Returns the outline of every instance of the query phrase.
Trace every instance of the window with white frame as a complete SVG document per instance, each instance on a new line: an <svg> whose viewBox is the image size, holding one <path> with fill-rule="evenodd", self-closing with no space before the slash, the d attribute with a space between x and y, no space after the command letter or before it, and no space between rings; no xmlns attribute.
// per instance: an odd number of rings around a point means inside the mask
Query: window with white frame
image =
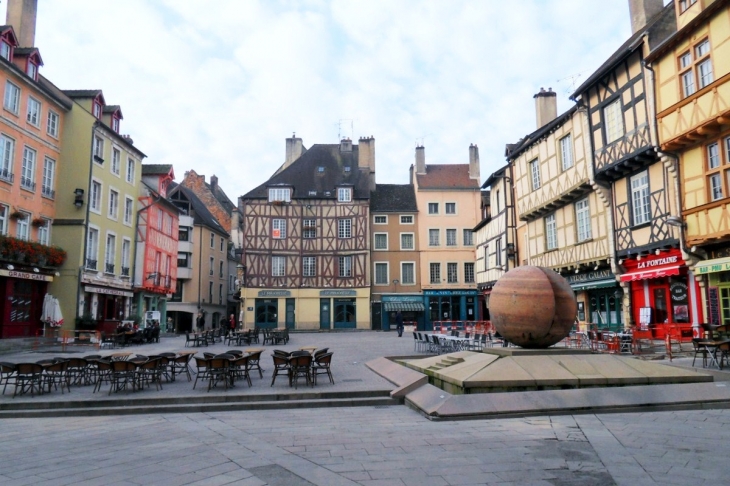
<svg viewBox="0 0 730 486"><path fill-rule="evenodd" d="M26 73L29 77L35 81L37 81L38 67L31 59L28 59L27 65L26 68Z"/></svg>
<svg viewBox="0 0 730 486"><path fill-rule="evenodd" d="M449 214L453 215L456 214L456 203L454 202L449 202L445 203L445 214Z"/></svg>
<svg viewBox="0 0 730 486"><path fill-rule="evenodd" d="M489 245L487 242L484 247L484 267L485 271L490 269L490 264Z"/></svg>
<svg viewBox="0 0 730 486"><path fill-rule="evenodd" d="M4 204L0 204L0 235L7 235L8 231L8 226L9 207Z"/></svg>
<svg viewBox="0 0 730 486"><path fill-rule="evenodd" d="M86 256L86 261L85 268L91 270L97 270L97 261L99 238L99 233L98 229L94 228L89 228L88 231L87 241Z"/></svg>
<svg viewBox="0 0 730 486"><path fill-rule="evenodd" d="M101 209L101 205L102 187L101 183L97 181L92 181L91 186L91 191L89 201L90 209L98 213Z"/></svg>
<svg viewBox="0 0 730 486"><path fill-rule="evenodd" d="M224 251L225 243L225 241L223 237L221 237L220 240L220 246L219 250L222 252Z"/></svg>
<svg viewBox="0 0 730 486"><path fill-rule="evenodd" d="M590 212L589 201L587 197L576 202L575 205L576 221L578 242L580 242L588 240L592 238Z"/></svg>
<svg viewBox="0 0 730 486"><path fill-rule="evenodd" d="M215 234L212 232L210 232L210 248L212 249L214 248L215 240Z"/></svg>
<svg viewBox="0 0 730 486"><path fill-rule="evenodd" d="M388 250L388 233L374 233L374 250Z"/></svg>
<svg viewBox="0 0 730 486"><path fill-rule="evenodd" d="M119 194L117 190L110 189L109 198L108 217L116 220L118 216Z"/></svg>
<svg viewBox="0 0 730 486"><path fill-rule="evenodd" d="M338 260L338 273L339 277L343 278L352 277L352 256L340 256Z"/></svg>
<svg viewBox="0 0 730 486"><path fill-rule="evenodd" d="M128 158L126 174L126 181L129 183L134 183L135 169L135 160L131 158Z"/></svg>
<svg viewBox="0 0 730 486"><path fill-rule="evenodd" d="M269 202L290 202L290 188L269 188Z"/></svg>
<svg viewBox="0 0 730 486"><path fill-rule="evenodd" d="M9 111L17 115L19 111L20 97L20 88L8 80L6 83L4 98L4 108Z"/></svg>
<svg viewBox="0 0 730 486"><path fill-rule="evenodd" d="M680 13L684 13L690 6L695 4L697 0L679 0Z"/></svg>
<svg viewBox="0 0 730 486"><path fill-rule="evenodd" d="M440 269L440 263L430 263L429 267L430 275L430 283L433 284L440 284L441 282Z"/></svg>
<svg viewBox="0 0 730 486"><path fill-rule="evenodd" d="M502 266L502 241L501 237L496 239L495 244L495 264L498 268Z"/></svg>
<svg viewBox="0 0 730 486"><path fill-rule="evenodd" d="M104 140L98 136L94 136L94 151L93 149L94 160L99 163L104 161L103 157L104 153Z"/></svg>
<svg viewBox="0 0 730 486"><path fill-rule="evenodd" d="M457 230L455 229L446 229L446 246L457 246Z"/></svg>
<svg viewBox="0 0 730 486"><path fill-rule="evenodd" d="M54 138L58 138L59 132L59 123L60 119L59 115L55 112L49 109L47 117L47 134Z"/></svg>
<svg viewBox="0 0 730 486"><path fill-rule="evenodd" d="M104 272L110 274L115 274L115 262L116 240L116 236L112 234L107 234L106 240L105 257L105 265Z"/></svg>
<svg viewBox="0 0 730 486"><path fill-rule="evenodd" d="M621 103L621 99L619 98L605 107L603 110L604 126L604 130L606 138L606 143L609 144L620 138L624 135L624 124Z"/></svg>
<svg viewBox="0 0 730 486"><path fill-rule="evenodd" d="M400 218L400 224L407 225L415 224L414 223L414 219L413 215L401 215Z"/></svg>
<svg viewBox="0 0 730 486"><path fill-rule="evenodd" d="M435 202L431 202L433 203L428 203L428 214L439 214L439 203Z"/></svg>
<svg viewBox="0 0 730 486"><path fill-rule="evenodd" d="M338 196L338 202L351 202L352 200L352 188L338 188L337 192Z"/></svg>
<svg viewBox="0 0 730 486"><path fill-rule="evenodd" d="M303 238L307 239L311 239L316 238L316 219L303 219L303 229L302 234Z"/></svg>
<svg viewBox="0 0 730 486"><path fill-rule="evenodd" d="M30 96L28 98L26 119L28 123L36 127L40 127L41 106L41 102Z"/></svg>
<svg viewBox="0 0 730 486"><path fill-rule="evenodd" d="M464 282L467 283L474 283L475 281L474 268L474 263L472 262L465 262L464 265Z"/></svg>
<svg viewBox="0 0 730 486"><path fill-rule="evenodd" d="M114 146L112 149L112 157L111 172L116 175L120 175L121 157L121 151Z"/></svg>
<svg viewBox="0 0 730 486"><path fill-rule="evenodd" d="M277 277L284 277L286 274L286 257L282 256L272 256L272 276Z"/></svg>
<svg viewBox="0 0 730 486"><path fill-rule="evenodd" d="M429 246L435 247L440 245L440 230L438 229L429 229Z"/></svg>
<svg viewBox="0 0 730 486"><path fill-rule="evenodd" d="M304 256L303 259L303 277L316 277L316 257L312 256Z"/></svg>
<svg viewBox="0 0 730 486"><path fill-rule="evenodd" d="M219 284L219 289L218 304L221 305L222 305L223 295L223 284Z"/></svg>
<svg viewBox="0 0 730 486"><path fill-rule="evenodd" d="M213 291L214 283L211 281L209 281L209 285L208 292L209 302L212 303L213 301L214 296L213 295Z"/></svg>
<svg viewBox="0 0 730 486"><path fill-rule="evenodd" d="M37 227L37 239L38 243L45 245L50 245L50 220L43 218L42 217L43 223Z"/></svg>
<svg viewBox="0 0 730 486"><path fill-rule="evenodd" d="M352 238L351 227L352 223L351 219L338 219L338 238Z"/></svg>
<svg viewBox="0 0 730 486"><path fill-rule="evenodd" d="M42 196L50 199L54 199L55 195L55 190L53 189L55 181L55 161L49 157L45 157L44 162L43 174L42 179L42 190L41 192Z"/></svg>
<svg viewBox="0 0 730 486"><path fill-rule="evenodd" d="M209 257L209 276L213 276L214 274L215 260L213 256Z"/></svg>
<svg viewBox="0 0 730 486"><path fill-rule="evenodd" d="M0 40L0 57L2 57L9 61L11 61L11 54L12 50L10 44L4 40Z"/></svg>
<svg viewBox="0 0 730 486"><path fill-rule="evenodd" d="M447 263L447 283L458 283L458 264L456 263Z"/></svg>
<svg viewBox="0 0 730 486"><path fill-rule="evenodd" d="M569 133L568 135L560 139L559 143L560 147L560 152L563 172L573 166L573 148L572 137Z"/></svg>
<svg viewBox="0 0 730 486"><path fill-rule="evenodd" d="M472 229L468 228L464 228L463 231L463 245L466 246L473 246L473 234Z"/></svg>
<svg viewBox="0 0 730 486"><path fill-rule="evenodd" d="M122 246L122 262L121 275L128 277L130 276L130 267L131 245L131 240L124 238Z"/></svg>
<svg viewBox="0 0 730 486"><path fill-rule="evenodd" d="M414 233L401 233L401 250L414 250L415 246L414 241Z"/></svg>
<svg viewBox="0 0 730 486"><path fill-rule="evenodd" d="M710 51L709 39L706 39L695 46L695 58L697 61L697 75L699 88L701 89L709 85L714 81L713 70L711 60L709 57Z"/></svg>
<svg viewBox="0 0 730 486"><path fill-rule="evenodd" d="M557 229L555 212L545 217L546 248L548 250L552 250L557 249L558 245L557 240Z"/></svg>
<svg viewBox="0 0 730 486"><path fill-rule="evenodd" d="M16 237L22 240L26 240L26 241L30 239L29 228L29 222L31 217L30 213L20 211L22 216L16 220Z"/></svg>
<svg viewBox="0 0 730 486"><path fill-rule="evenodd" d="M286 219L277 219L272 219L272 238L277 239L286 239Z"/></svg>
<svg viewBox="0 0 730 486"><path fill-rule="evenodd" d="M124 223L128 225L132 223L132 219L133 209L134 202L132 198L125 196L124 213Z"/></svg>
<svg viewBox="0 0 730 486"><path fill-rule="evenodd" d="M379 224L377 225L383 224L387 224L387 216L383 215L376 215L378 216L374 216L374 224Z"/></svg>
<svg viewBox="0 0 730 486"><path fill-rule="evenodd" d="M158 231L162 231L163 227L164 217L164 212L161 208L157 208L156 211L156 228Z"/></svg>
<svg viewBox="0 0 730 486"><path fill-rule="evenodd" d="M31 191L35 191L35 178L36 158L37 154L36 151L28 147L24 147L23 157L21 171L21 176L20 187Z"/></svg>
<svg viewBox="0 0 730 486"><path fill-rule="evenodd" d="M720 140L714 141L706 146L706 151L707 163L705 167L705 175L707 179L707 186L709 190L709 195L710 201L716 201L725 197L730 193L730 135Z"/></svg>
<svg viewBox="0 0 730 486"><path fill-rule="evenodd" d="M630 178L631 202L633 225L638 225L647 223L651 220L650 211L650 200L649 189L648 172L644 171L635 175Z"/></svg>
<svg viewBox="0 0 730 486"><path fill-rule="evenodd" d="M383 262L375 262L375 285L389 285L388 264Z"/></svg>
<svg viewBox="0 0 730 486"><path fill-rule="evenodd" d="M0 179L10 182L13 182L13 172L14 150L15 141L3 134L0 137Z"/></svg>
<svg viewBox="0 0 730 486"><path fill-rule="evenodd" d="M401 262L401 285L415 285L415 263L411 262Z"/></svg>
<svg viewBox="0 0 730 486"><path fill-rule="evenodd" d="M224 278L224 263L221 259L221 261L219 261L219 278Z"/></svg>
<svg viewBox="0 0 730 486"><path fill-rule="evenodd" d="M533 191L539 189L541 185L539 161L537 158L528 163L529 165L531 177L532 189Z"/></svg>

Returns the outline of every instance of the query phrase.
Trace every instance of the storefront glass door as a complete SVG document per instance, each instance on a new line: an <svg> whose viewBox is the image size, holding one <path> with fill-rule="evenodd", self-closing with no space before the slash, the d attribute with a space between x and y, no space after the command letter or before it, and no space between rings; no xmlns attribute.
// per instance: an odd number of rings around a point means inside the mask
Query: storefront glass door
<svg viewBox="0 0 730 486"><path fill-rule="evenodd" d="M613 289L605 291L591 291L589 303L590 305L590 322L601 329L607 329L615 331L619 331L623 329L621 297L622 293Z"/></svg>
<svg viewBox="0 0 730 486"><path fill-rule="evenodd" d="M255 326L262 328L277 328L278 306L278 299L256 299L255 304Z"/></svg>
<svg viewBox="0 0 730 486"><path fill-rule="evenodd" d="M356 314L355 299L334 299L334 328L356 328Z"/></svg>

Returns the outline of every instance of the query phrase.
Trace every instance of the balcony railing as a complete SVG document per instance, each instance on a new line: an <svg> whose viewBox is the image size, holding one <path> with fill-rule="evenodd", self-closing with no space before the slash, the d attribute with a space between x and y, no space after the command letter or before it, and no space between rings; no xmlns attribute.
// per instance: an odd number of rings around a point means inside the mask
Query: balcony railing
<svg viewBox="0 0 730 486"><path fill-rule="evenodd" d="M47 186L43 185L42 187L42 191L41 192L42 196L51 199L55 199L55 190L54 190Z"/></svg>
<svg viewBox="0 0 730 486"><path fill-rule="evenodd" d="M105 273L110 274L114 274L115 266L113 263L106 263L105 266Z"/></svg>
<svg viewBox="0 0 730 486"><path fill-rule="evenodd" d="M26 189L31 191L35 191L36 187L36 183L32 181L32 179L25 177L21 176L20 181L21 188Z"/></svg>
<svg viewBox="0 0 730 486"><path fill-rule="evenodd" d="M97 268L97 260L87 258L86 261L86 269L92 270L96 270Z"/></svg>
<svg viewBox="0 0 730 486"><path fill-rule="evenodd" d="M0 179L5 181L11 183L14 181L14 175L10 169L6 168L2 168L1 170L0 168Z"/></svg>
<svg viewBox="0 0 730 486"><path fill-rule="evenodd" d="M128 267L124 267L124 265L121 269L121 276L125 277L129 277L130 275L130 268Z"/></svg>
<svg viewBox="0 0 730 486"><path fill-rule="evenodd" d="M168 275L164 277L164 287L167 288L171 288L171 280L172 282L171 276Z"/></svg>

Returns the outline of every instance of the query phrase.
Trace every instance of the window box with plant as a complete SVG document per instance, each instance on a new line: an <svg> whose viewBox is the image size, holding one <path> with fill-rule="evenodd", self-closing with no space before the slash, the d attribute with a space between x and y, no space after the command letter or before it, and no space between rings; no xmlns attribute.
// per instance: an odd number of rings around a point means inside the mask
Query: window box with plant
<svg viewBox="0 0 730 486"><path fill-rule="evenodd" d="M66 251L60 248L27 241L7 236L0 236L0 260L20 264L36 265L42 267L60 267L64 262L66 258Z"/></svg>
<svg viewBox="0 0 730 486"><path fill-rule="evenodd" d="M31 222L32 226L35 227L41 227L46 226L46 220L42 218L34 218Z"/></svg>
<svg viewBox="0 0 730 486"><path fill-rule="evenodd" d="M23 220L26 218L26 214L21 211L17 210L13 210L9 215L9 218L13 220Z"/></svg>

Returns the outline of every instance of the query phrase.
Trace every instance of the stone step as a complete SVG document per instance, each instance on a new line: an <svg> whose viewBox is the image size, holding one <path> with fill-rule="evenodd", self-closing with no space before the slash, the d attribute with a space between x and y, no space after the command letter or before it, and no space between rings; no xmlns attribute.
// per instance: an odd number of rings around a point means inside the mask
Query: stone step
<svg viewBox="0 0 730 486"><path fill-rule="evenodd" d="M403 401L387 396L372 396L374 397L348 398L313 399L251 401L235 401L169 404L140 404L136 400L129 404L114 406L106 406L88 407L88 402L84 402L84 406L80 407L76 406L47 409L32 409L28 408L0 411L0 419L7 418L63 417L78 416L91 416L124 415L163 413L191 413L252 410L269 410L307 408L320 408L374 406L389 406L400 405Z"/></svg>

